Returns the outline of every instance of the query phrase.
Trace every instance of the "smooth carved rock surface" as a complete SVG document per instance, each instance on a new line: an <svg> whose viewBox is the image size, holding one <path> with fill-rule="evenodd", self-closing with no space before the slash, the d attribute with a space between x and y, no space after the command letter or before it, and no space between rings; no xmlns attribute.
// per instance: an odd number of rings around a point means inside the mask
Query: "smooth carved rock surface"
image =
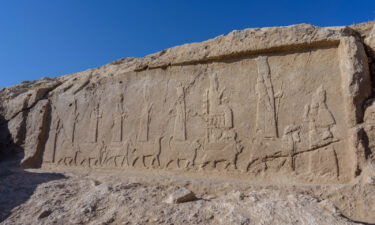
<svg viewBox="0 0 375 225"><path fill-rule="evenodd" d="M51 167L61 166L99 168L116 168L124 170L137 170L142 169L188 171L199 174L221 173L225 176L237 176L243 179L257 179L272 183L275 178L301 183L348 183L354 180L367 165L368 153L364 144L361 125L364 116L363 107L371 92L370 74L367 57L361 40L352 29L346 27L322 28L302 24L293 26L244 30L231 33L205 42L178 46L144 58L118 60L103 67L53 79L46 79L32 83L17 92L6 89L2 91L2 114L9 127L9 132L13 142L24 147L25 155L22 165L32 167L42 166Z"/></svg>

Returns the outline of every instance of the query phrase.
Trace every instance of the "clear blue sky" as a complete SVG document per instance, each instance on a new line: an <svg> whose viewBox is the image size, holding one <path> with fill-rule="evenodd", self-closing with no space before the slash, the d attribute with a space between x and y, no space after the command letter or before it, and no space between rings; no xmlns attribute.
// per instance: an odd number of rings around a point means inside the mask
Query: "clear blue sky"
<svg viewBox="0 0 375 225"><path fill-rule="evenodd" d="M202 41L234 30L255 27L290 25L300 23L309 23L322 26L344 25L363 22L375 19L375 0L288 0L229 1L189 0L172 1L160 0L0 0L0 88L18 83L24 80L34 80L42 77L62 75L100 66L116 59L131 56L140 57L167 48L185 43Z"/></svg>

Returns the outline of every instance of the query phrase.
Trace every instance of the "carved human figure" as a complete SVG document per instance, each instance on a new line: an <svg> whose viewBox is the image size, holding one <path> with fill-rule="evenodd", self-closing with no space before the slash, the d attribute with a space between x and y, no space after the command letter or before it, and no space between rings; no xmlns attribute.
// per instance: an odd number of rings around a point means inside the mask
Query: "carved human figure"
<svg viewBox="0 0 375 225"><path fill-rule="evenodd" d="M289 167L291 171L295 171L296 167L295 160L295 155L297 151L298 145L298 143L302 141L301 140L300 135L301 127L296 125L290 125L285 128L283 138L283 145L284 151L286 151L289 155L288 159L289 163Z"/></svg>
<svg viewBox="0 0 375 225"><path fill-rule="evenodd" d="M122 142L123 140L123 121L126 116L124 108L124 103L123 105L124 98L123 94L121 94L116 98L115 102L116 106L115 112L113 114L112 136L112 142Z"/></svg>
<svg viewBox="0 0 375 225"><path fill-rule="evenodd" d="M312 98L311 104L305 106L305 118L309 123L309 148L315 148L324 145L328 144L333 141L334 136L331 129L336 123L334 118L326 103L326 92L322 86L320 86L315 93Z"/></svg>
<svg viewBox="0 0 375 225"><path fill-rule="evenodd" d="M149 125L151 118L150 119L150 114L152 107L153 103L149 103L149 95L148 90L149 92L147 85L145 85L144 88L144 97L143 95L144 101L143 106L140 117L139 131L138 134L138 141L146 142L148 141Z"/></svg>
<svg viewBox="0 0 375 225"><path fill-rule="evenodd" d="M62 123L63 131L64 135L64 139L73 145L75 136L75 129L79 114L78 111L78 105L77 101L74 97L71 102L66 105L64 105L65 109L61 108L60 109L67 113L66 114L58 113L57 114Z"/></svg>
<svg viewBox="0 0 375 225"><path fill-rule="evenodd" d="M212 74L209 78L210 85L208 90L204 94L203 106L206 123L206 140L203 147L203 154L204 154L200 160L202 162L202 168L209 164L211 165L211 168L215 168L217 163L221 162L225 162L226 164L224 168L227 169L231 166L235 169L237 169L236 161L238 156L242 151L243 148L237 139L237 134L233 126L233 114L232 110L222 98L225 89L219 90L218 80L216 74Z"/></svg>
<svg viewBox="0 0 375 225"><path fill-rule="evenodd" d="M312 98L311 103L305 107L305 113L304 117L309 124L309 144L308 149L315 150L310 154L309 161L309 172L315 176L323 176L327 178L336 178L339 176L338 161L336 151L334 145L331 144L337 141L332 131L332 129L336 123L332 114L326 103L326 92L322 86L320 86L313 95Z"/></svg>
<svg viewBox="0 0 375 225"><path fill-rule="evenodd" d="M56 159L56 155L57 141L59 133L61 132L62 126L59 118L56 118L52 120L50 136L48 137L50 137L47 141L45 149L49 151L47 152L45 152L43 161L52 162L50 163L55 163Z"/></svg>
<svg viewBox="0 0 375 225"><path fill-rule="evenodd" d="M78 109L78 104L77 99L73 98L70 102L69 100L68 103L69 104L60 106L61 107L66 107L65 109L59 108L54 109L57 111L55 121L52 122L52 129L56 129L52 132L51 138L51 142L47 143L48 145L53 147L53 157L52 161L57 162L61 161L61 159L65 157L76 158L78 154L78 148L77 144L75 140L76 134L76 128L78 121L79 114ZM64 112L68 112L66 114L60 113L59 114L59 110ZM57 132L53 135L54 131Z"/></svg>
<svg viewBox="0 0 375 225"><path fill-rule="evenodd" d="M102 115L100 111L100 107L99 103L95 103L93 106L93 109L90 116L90 123L88 132L89 132L88 138L88 142L91 143L96 143L98 140L98 136L99 122Z"/></svg>
<svg viewBox="0 0 375 225"><path fill-rule="evenodd" d="M219 88L216 74L210 75L210 86L205 96L205 106L206 110L205 114L207 118L207 134L208 142L212 142L214 143L219 141L233 138L235 134L231 128L233 128L233 114L231 109L228 105L223 103L222 98L224 89L219 92Z"/></svg>
<svg viewBox="0 0 375 225"><path fill-rule="evenodd" d="M279 146L280 142L278 131L278 123L277 119L278 111L278 106L280 105L280 101L283 95L282 92L282 84L280 88L280 92L276 93L274 91L274 87L272 80L271 71L267 56L260 56L255 59L258 70L255 91L257 95L256 124L255 122L255 136L251 143L251 149L249 157L249 162L246 171L262 171L266 170L268 167L265 162L267 158L266 153L273 149L273 146ZM289 138L287 134L286 136L287 140ZM264 151L259 151L261 149ZM255 167L255 170L252 167Z"/></svg>
<svg viewBox="0 0 375 225"><path fill-rule="evenodd" d="M278 136L277 128L276 113L275 98L271 76L268 60L267 56L259 56L256 60L258 68L258 73L256 87L256 92L258 96L257 108L256 131L257 135L264 137L262 138L270 139L277 138Z"/></svg>
<svg viewBox="0 0 375 225"><path fill-rule="evenodd" d="M181 141L185 141L186 139L186 113L185 98L184 87L180 84L176 87L177 93L177 97L176 112L176 116L174 126L174 140Z"/></svg>
<svg viewBox="0 0 375 225"><path fill-rule="evenodd" d="M79 115L78 108L78 104L76 99L74 99L73 107L74 107L73 113L72 118L73 116L73 120L72 131L73 131L71 135L71 141L74 146L75 139L76 127L78 120Z"/></svg>

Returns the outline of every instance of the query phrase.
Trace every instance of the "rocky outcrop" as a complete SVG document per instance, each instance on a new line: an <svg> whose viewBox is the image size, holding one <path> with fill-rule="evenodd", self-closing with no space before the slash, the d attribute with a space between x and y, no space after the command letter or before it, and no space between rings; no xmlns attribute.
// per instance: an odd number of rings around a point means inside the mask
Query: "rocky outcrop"
<svg viewBox="0 0 375 225"><path fill-rule="evenodd" d="M199 199L178 204L172 204L162 201L177 187L173 185L157 184L143 184L131 182L120 182L117 178L110 181L97 181L87 177L73 177L68 179L52 181L46 184L40 185L26 203L15 209L12 213L2 224L6 225L29 224L142 224L173 224L177 225L190 224L220 225L233 224L254 225L258 224L301 225L319 225L323 224L338 225L348 225L361 224L349 220L342 216L340 210L331 202L327 200L323 201L305 194L301 194L284 190L274 190L267 188L242 191L229 191L225 193L217 193L215 198L211 199L207 193L199 192Z"/></svg>
<svg viewBox="0 0 375 225"><path fill-rule="evenodd" d="M375 179L374 85L375 65L375 28L373 22L346 27L330 27L322 28L305 24L282 27L260 28L235 31L204 42L188 44L171 48L142 58L127 58L118 60L101 67L70 75L23 83L0 91L0 154L7 155L17 152L23 155L21 163L22 167L67 168L112 169L162 174L176 171L194 176L218 176L268 184L317 184L374 185ZM360 207L367 207L371 213L374 209L365 205ZM356 214L359 219L369 217Z"/></svg>
<svg viewBox="0 0 375 225"><path fill-rule="evenodd" d="M260 174L272 177L275 172L316 174L320 173L324 182L350 182L363 170L370 154L361 136L365 102L371 96L371 86L368 62L363 43L371 50L373 35L370 31L363 38L356 32L365 30L363 26L322 28L304 24L285 27L239 30L204 42L179 46L142 58L131 58L118 60L100 68L58 78L26 83L2 90L2 113L9 135L3 138L3 144L9 141L25 150L24 166L39 166L43 163L70 166L107 167L132 167L137 166L167 168L220 168L224 171L230 169L247 172L255 176ZM322 154L329 158L329 163L322 162ZM39 163L27 163L31 160Z"/></svg>
<svg viewBox="0 0 375 225"><path fill-rule="evenodd" d="M0 137L0 154L4 157L12 153L17 152L25 153L25 155L32 155L36 153L34 147L43 143L42 139L31 140L36 138L34 133L35 127L42 126L45 118L37 119L37 114L41 114L46 109L40 109L40 105L48 103L48 93L59 85L61 84L59 78L55 79L49 78L45 78L39 81L25 82L15 86L2 89L0 93L0 126L1 130ZM45 117L51 113L45 112ZM27 147L31 144L35 146L31 147ZM46 132L46 130L40 132ZM27 144L25 142L27 138Z"/></svg>

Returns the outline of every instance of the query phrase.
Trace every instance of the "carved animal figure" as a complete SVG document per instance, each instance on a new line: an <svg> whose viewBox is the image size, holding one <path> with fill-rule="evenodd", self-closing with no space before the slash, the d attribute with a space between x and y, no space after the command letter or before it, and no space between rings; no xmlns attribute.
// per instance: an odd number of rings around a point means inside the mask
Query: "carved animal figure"
<svg viewBox="0 0 375 225"><path fill-rule="evenodd" d="M136 162L140 159L144 167L149 168L146 164L146 158L151 158L151 166L155 165L155 161L159 167L160 165L161 144L161 141L163 137L157 137L153 143L147 142L139 142L132 146L130 147L133 149L132 152L131 166L135 166Z"/></svg>
<svg viewBox="0 0 375 225"><path fill-rule="evenodd" d="M78 154L80 153L80 149L79 146L74 147L69 143L65 142L64 141L63 146L65 150L64 155L57 161L57 165L72 166L76 166L77 164Z"/></svg>
<svg viewBox="0 0 375 225"><path fill-rule="evenodd" d="M202 168L206 166L207 164L211 164L211 168L216 168L216 164L219 162L225 162L227 163L225 167L223 168L227 169L227 168L232 165L234 169L238 169L236 164L238 155L242 152L243 148L241 144L237 142L232 142L234 143L229 143L224 147L221 149L208 149L204 151L203 161Z"/></svg>
<svg viewBox="0 0 375 225"><path fill-rule="evenodd" d="M180 161L182 160L186 160L185 168L193 167L195 163L196 155L197 157L197 152L201 145L198 140L194 141L195 142L173 140L173 136L172 136L169 141L168 161L166 164L166 168L167 168L174 162L176 162L176 166L180 169Z"/></svg>
<svg viewBox="0 0 375 225"><path fill-rule="evenodd" d="M94 166L96 167L103 166L108 156L107 146L105 144L103 140L100 144L94 143L84 143L83 145L83 149L86 149L85 153L82 155L86 156L80 161L80 165L84 167L90 167ZM86 151L90 150L87 153Z"/></svg>
<svg viewBox="0 0 375 225"><path fill-rule="evenodd" d="M116 146L110 146L109 149L107 158L105 160L105 165L113 166L117 167L120 166L124 166L125 163L128 167L129 165L128 157L129 151L129 145L127 141L124 145Z"/></svg>

